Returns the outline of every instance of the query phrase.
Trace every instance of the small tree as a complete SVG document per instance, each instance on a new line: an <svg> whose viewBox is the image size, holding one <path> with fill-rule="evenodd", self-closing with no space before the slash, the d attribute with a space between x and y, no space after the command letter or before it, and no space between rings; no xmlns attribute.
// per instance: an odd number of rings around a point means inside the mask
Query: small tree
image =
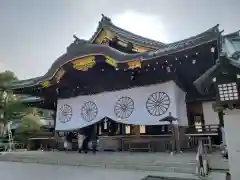
<svg viewBox="0 0 240 180"><path fill-rule="evenodd" d="M42 131L41 128L42 124L40 120L39 116L35 115L31 113L22 118L21 121L20 125L18 127L15 131L15 139L24 143L31 137L41 132Z"/></svg>
<svg viewBox="0 0 240 180"><path fill-rule="evenodd" d="M0 87L2 87L9 83L13 81L18 80L18 79L15 74L14 72L6 70L7 71L1 72L0 73Z"/></svg>
<svg viewBox="0 0 240 180"><path fill-rule="evenodd" d="M23 107L19 101L17 101L17 97L11 92L5 90L4 87L9 83L15 80L17 80L17 78L13 72L11 71L0 72L0 87L3 89L0 89L0 116L1 114L0 120L5 126L13 114L12 113L16 111L13 109L17 109L16 110Z"/></svg>

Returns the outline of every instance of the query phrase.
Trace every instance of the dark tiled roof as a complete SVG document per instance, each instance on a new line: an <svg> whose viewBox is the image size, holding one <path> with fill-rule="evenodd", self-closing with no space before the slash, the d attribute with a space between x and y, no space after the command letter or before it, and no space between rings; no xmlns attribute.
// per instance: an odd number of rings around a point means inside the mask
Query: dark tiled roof
<svg viewBox="0 0 240 180"><path fill-rule="evenodd" d="M236 68L239 68L240 70L240 48L237 46L236 48L233 44L232 38L233 39L240 38L240 32L240 31L238 31L233 33L225 35L222 40L226 43L223 43L223 50L221 58L227 58L229 62L229 64ZM220 67L221 63L219 60L214 66L209 69L196 80L195 79L194 84L198 91L202 94L206 94L208 89L212 84L213 83L212 80L216 73ZM240 39L239 40L239 45L240 43ZM231 54L229 53L231 50ZM228 43L225 42L227 41Z"/></svg>
<svg viewBox="0 0 240 180"><path fill-rule="evenodd" d="M240 36L240 30L237 31L232 33L230 33L224 36L227 38L235 37Z"/></svg>
<svg viewBox="0 0 240 180"><path fill-rule="evenodd" d="M67 48L67 52L58 58L52 65L46 74L43 76L27 80L14 82L7 87L11 89L15 89L37 85L39 83L52 78L59 68L65 64L71 61L75 58L79 58L92 55L97 55L108 56L115 60L119 63L125 63L134 59L139 59L140 57L144 61L153 59L178 52L193 48L218 39L219 35L218 25L200 34L193 37L188 38L184 40L169 44L165 45L158 49L153 51L133 54L129 54L121 52L117 50L106 45L100 44L93 44L88 41L82 40L75 38L75 41Z"/></svg>
<svg viewBox="0 0 240 180"><path fill-rule="evenodd" d="M206 93L206 88L211 86L213 77L214 77L215 72L216 72L220 65L220 64L219 60L214 66L209 69L197 79L194 82L194 84L197 89L199 93L204 94Z"/></svg>

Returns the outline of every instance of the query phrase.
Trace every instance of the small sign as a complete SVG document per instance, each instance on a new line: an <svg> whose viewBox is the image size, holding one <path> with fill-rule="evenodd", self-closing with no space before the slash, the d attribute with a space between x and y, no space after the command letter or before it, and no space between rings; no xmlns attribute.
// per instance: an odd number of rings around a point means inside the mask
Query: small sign
<svg viewBox="0 0 240 180"><path fill-rule="evenodd" d="M93 56L89 56L87 57L75 60L72 62L73 66L73 68L78 69L76 70L86 71L90 68L91 68L96 64L95 57Z"/></svg>
<svg viewBox="0 0 240 180"><path fill-rule="evenodd" d="M108 56L104 57L107 59L105 60L107 64L108 64L114 67L117 67L117 63L116 60L113 59Z"/></svg>

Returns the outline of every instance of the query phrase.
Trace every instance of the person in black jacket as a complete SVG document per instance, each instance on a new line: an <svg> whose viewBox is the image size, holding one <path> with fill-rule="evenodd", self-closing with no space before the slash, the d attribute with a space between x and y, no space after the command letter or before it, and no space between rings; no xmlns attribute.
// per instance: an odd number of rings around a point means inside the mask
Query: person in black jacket
<svg viewBox="0 0 240 180"><path fill-rule="evenodd" d="M226 180L231 180L231 175L228 171L226 174Z"/></svg>
<svg viewBox="0 0 240 180"><path fill-rule="evenodd" d="M97 148L97 136L95 132L96 131L94 131L91 138L92 142L92 148L93 154L96 154Z"/></svg>
<svg viewBox="0 0 240 180"><path fill-rule="evenodd" d="M88 136L87 135L83 141L82 147L82 151L85 153L88 153L89 149L88 145L90 140L90 137Z"/></svg>

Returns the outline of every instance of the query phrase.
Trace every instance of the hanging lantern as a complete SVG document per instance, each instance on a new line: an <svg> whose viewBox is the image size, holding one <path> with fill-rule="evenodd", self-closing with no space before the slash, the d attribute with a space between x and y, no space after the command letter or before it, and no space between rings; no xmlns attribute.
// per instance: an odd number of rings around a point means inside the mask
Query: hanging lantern
<svg viewBox="0 0 240 180"><path fill-rule="evenodd" d="M215 51L215 47L211 47L211 52L214 53Z"/></svg>
<svg viewBox="0 0 240 180"><path fill-rule="evenodd" d="M230 101L239 100L239 96L238 87L236 82L229 82L227 83L222 83L217 85L218 92L219 98L220 101L222 102L226 101Z"/></svg>
<svg viewBox="0 0 240 180"><path fill-rule="evenodd" d="M240 79L240 75L236 73L236 71L226 64L225 64L223 65L222 65L220 73L215 76L212 80L215 84L215 85L217 92L217 103L224 106L230 107L232 106L240 103L239 98ZM225 62L220 62L223 63L227 63Z"/></svg>
<svg viewBox="0 0 240 180"><path fill-rule="evenodd" d="M171 70L169 66L166 67L167 72L171 72Z"/></svg>

